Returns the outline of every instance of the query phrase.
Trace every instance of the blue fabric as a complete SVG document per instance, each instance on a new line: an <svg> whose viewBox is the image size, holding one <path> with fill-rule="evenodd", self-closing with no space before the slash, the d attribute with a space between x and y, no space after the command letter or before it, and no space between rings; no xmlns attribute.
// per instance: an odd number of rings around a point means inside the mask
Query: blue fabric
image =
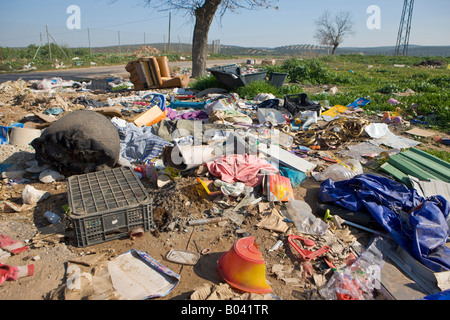
<svg viewBox="0 0 450 320"><path fill-rule="evenodd" d="M153 159L159 157L162 153L165 146L172 146L172 144L152 133L151 128L147 126L139 127L132 123L126 123L125 127L115 126L118 128L120 140L120 153L121 157L127 160L132 164L148 164Z"/></svg>
<svg viewBox="0 0 450 320"><path fill-rule="evenodd" d="M164 111L166 106L166 100L165 95L157 93L150 93L152 94L145 95L143 98L143 100L152 98L149 103L150 103L150 107L155 106L153 105L158 105L161 110Z"/></svg>
<svg viewBox="0 0 450 320"><path fill-rule="evenodd" d="M21 123L16 123L18 122L14 123L9 126L0 126L0 145L10 144L9 143L9 133L11 128L16 127L23 128L25 124Z"/></svg>
<svg viewBox="0 0 450 320"><path fill-rule="evenodd" d="M450 300L450 290L446 290L435 294L429 295L421 299L424 300Z"/></svg>
<svg viewBox="0 0 450 320"><path fill-rule="evenodd" d="M293 188L299 186L302 182L306 180L307 178L306 174L300 171L284 167L280 167L279 170L281 175L290 179Z"/></svg>
<svg viewBox="0 0 450 320"><path fill-rule="evenodd" d="M351 211L367 210L392 236L400 246L429 268L437 272L450 270L450 248L445 246L449 233L449 229L445 219L449 216L450 206L449 202L441 196L435 196L427 198L420 197L415 189L409 189L403 184L384 177L368 174L363 174L348 180L336 182L330 179L323 182L319 190L319 196L322 201L335 203Z"/></svg>

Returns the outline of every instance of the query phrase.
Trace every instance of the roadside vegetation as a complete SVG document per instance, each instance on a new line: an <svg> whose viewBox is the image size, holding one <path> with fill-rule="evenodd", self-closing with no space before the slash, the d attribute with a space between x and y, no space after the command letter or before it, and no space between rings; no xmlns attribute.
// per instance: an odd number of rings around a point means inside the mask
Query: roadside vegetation
<svg viewBox="0 0 450 320"><path fill-rule="evenodd" d="M432 128L448 133L450 129L450 72L448 68L450 57L404 57L376 55L338 55L307 59L287 58L276 65L263 65L255 67L271 72L288 73L287 83L281 88L274 87L265 82L255 82L243 87L233 89L243 98L251 99L259 93L270 93L281 99L286 95L307 92L312 100L328 100L331 105L347 105L359 98L368 98L372 102L364 108L367 113L378 113L386 111L394 111L396 107L401 107L405 120L417 120ZM34 67L38 70L54 70L56 66L60 68L81 68L93 65L102 66L124 64L139 57L134 53L90 53L89 48L66 48L51 44L52 59L47 45L40 46L31 45L26 48L0 48L0 72L11 72ZM193 89L200 90L211 87L224 87L212 76L204 76L192 82ZM171 62L191 58L174 53L166 54ZM230 59L234 56L210 54L210 59ZM324 89L336 86L339 91L333 95L327 94ZM388 102L391 97L399 101L399 105L394 105Z"/></svg>
<svg viewBox="0 0 450 320"><path fill-rule="evenodd" d="M119 53L118 47L114 49L112 53L91 53L88 48L76 48L60 47L52 43L49 50L48 44L41 46L31 45L26 48L16 48L0 47L0 72L12 72L27 71L31 68L41 71L53 70L63 68L83 68L93 66L102 66L123 65L142 56L141 52L127 52ZM169 61L180 61L184 59L189 60L191 57L177 53L165 53L163 54L147 54L156 56L163 55L168 57ZM211 53L209 58L214 59L231 59L234 57L229 55Z"/></svg>
<svg viewBox="0 0 450 320"><path fill-rule="evenodd" d="M262 65L258 67L270 72L289 73L287 83L281 88L274 87L265 82L260 81L251 83L244 87L233 89L242 98L251 99L260 93L270 93L281 99L286 95L307 92L311 100L328 100L330 105L347 105L359 98L367 98L372 102L363 108L367 114L376 115L382 114L386 111L394 112L398 106L401 110L401 114L405 120L414 122L422 127L439 131L445 136L450 135L450 71L447 67L450 61L450 57L445 58L439 57L404 57L382 56L341 55L307 59L290 58L275 66ZM212 76L200 78L193 84L193 88L201 90L210 87L224 87ZM446 161L450 161L450 154L443 150L425 150ZM326 89L334 86L338 88L338 92L334 94L327 94ZM399 104L394 104L387 102L393 97Z"/></svg>
<svg viewBox="0 0 450 320"><path fill-rule="evenodd" d="M276 88L265 82L255 82L235 90L241 97L250 99L260 93L271 93L280 99L286 95L307 92L312 100L328 100L331 105L347 105L359 98L367 98L372 101L364 108L367 113L378 113L386 111L393 111L399 106L402 110L405 120L415 120L423 122L427 126L445 132L449 132L450 114L450 71L447 67L450 58L434 57L430 58L414 57L343 55L339 56L328 56L320 58L304 59L291 58L275 66L263 65L259 68L272 72L288 73L287 84L281 88ZM202 89L210 87L221 87L221 85L213 76L200 78L193 86ZM423 66L423 61L439 61L440 66ZM325 89L335 86L339 89L335 95L327 94ZM400 103L395 105L388 102L392 97Z"/></svg>

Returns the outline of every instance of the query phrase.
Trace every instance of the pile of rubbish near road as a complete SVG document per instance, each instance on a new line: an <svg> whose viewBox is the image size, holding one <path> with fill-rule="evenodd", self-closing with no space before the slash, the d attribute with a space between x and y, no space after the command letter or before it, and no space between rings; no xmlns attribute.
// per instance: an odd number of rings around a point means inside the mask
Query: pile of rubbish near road
<svg viewBox="0 0 450 320"><path fill-rule="evenodd" d="M380 284L382 268L387 257L392 260L427 292L427 298L435 294L449 296L450 283L449 212L449 164L415 149L421 142L393 134L385 121L373 123L365 119L362 110L371 101L361 98L346 106L323 107L324 102L310 100L306 93L286 96L284 100L262 94L252 100L243 100L237 94L214 88L199 92L184 87L164 91L138 90L108 97L106 102L77 98L77 103L85 104L85 110L64 111L30 142L36 153L35 168L39 168L49 176L62 176L67 182L68 207L63 219L69 219L73 225L75 246L84 247L124 237L138 237L151 230L170 231L169 222L162 228L158 227L154 212L156 197L151 197L145 184L149 183L161 193L180 177L192 177L195 181L196 190L203 201L223 205L224 210L217 210L199 219L188 219L187 226L231 221L238 229L253 207L260 208L258 227L277 233L281 237L268 252L288 247L301 260L303 276L313 276L321 299L357 300L374 299L380 295L389 296ZM180 276L144 252L132 250L108 262L110 281L98 298L143 299L166 296L181 281ZM245 234L219 259L217 269L229 286L251 294L260 294L267 298L277 297L265 279L264 255L251 234ZM318 193L320 201L314 209L304 201L296 198L294 190L309 178L321 183ZM360 246L351 235L348 225L367 232L374 237L366 248ZM221 288L204 288L195 292L192 299L220 298L226 294ZM190 252L173 252L172 261L194 265L198 260L198 254ZM372 172L369 165L372 159L389 158L382 170L389 175ZM397 157L416 158L416 165L402 163ZM283 278L283 266L274 266L272 271ZM106 271L100 269L98 280L107 282ZM150 287L134 279L154 279ZM127 265L130 274L123 275L122 265ZM73 284L68 283L66 292L72 292ZM438 187L429 192L428 184ZM140 289L130 291L134 285Z"/></svg>

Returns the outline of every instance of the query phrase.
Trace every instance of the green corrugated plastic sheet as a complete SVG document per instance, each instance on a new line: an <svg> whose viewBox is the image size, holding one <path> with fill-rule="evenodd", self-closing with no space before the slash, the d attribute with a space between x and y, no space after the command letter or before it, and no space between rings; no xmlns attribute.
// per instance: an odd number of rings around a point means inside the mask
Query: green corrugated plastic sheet
<svg viewBox="0 0 450 320"><path fill-rule="evenodd" d="M389 158L388 162L381 166L381 169L391 175L397 180L404 183L410 187L412 186L409 181L408 174L422 180L432 179L446 182L450 182L450 163L445 161L425 152L412 147L410 150L402 152Z"/></svg>
<svg viewBox="0 0 450 320"><path fill-rule="evenodd" d="M390 175L397 180L403 183L409 187L410 189L412 186L412 184L409 179L408 175L403 172L390 164L386 162L381 167L381 169Z"/></svg>

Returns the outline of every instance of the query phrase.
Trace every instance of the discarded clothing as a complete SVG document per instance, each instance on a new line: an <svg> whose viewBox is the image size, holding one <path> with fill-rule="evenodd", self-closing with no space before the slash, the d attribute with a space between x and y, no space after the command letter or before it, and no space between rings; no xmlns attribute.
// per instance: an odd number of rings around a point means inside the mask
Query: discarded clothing
<svg viewBox="0 0 450 320"><path fill-rule="evenodd" d="M87 99L84 97L78 97L72 101L74 102L72 103L77 104L83 105L86 107L99 108L108 106L108 104L106 103L97 101L93 99Z"/></svg>
<svg viewBox="0 0 450 320"><path fill-rule="evenodd" d="M262 182L262 175L258 175L261 169L271 172L279 172L276 167L265 160L252 155L247 154L243 155L239 154L234 154L232 155L227 155L206 163L206 165L209 171L213 176L220 177L222 181L230 183L237 182L242 182L247 186L254 187L260 185Z"/></svg>
<svg viewBox="0 0 450 320"><path fill-rule="evenodd" d="M195 136L196 140L198 137L202 137L207 134L212 132L212 130L216 131L220 130L233 129L233 127L221 124L204 124L199 120L191 120L177 119L173 121L165 119L165 120L155 124L151 126L153 133L169 142L173 142L177 138L185 136Z"/></svg>
<svg viewBox="0 0 450 320"><path fill-rule="evenodd" d="M215 110L210 113L209 117L209 121L212 123L221 124L253 124L253 120L248 116L245 114L235 110Z"/></svg>
<svg viewBox="0 0 450 320"><path fill-rule="evenodd" d="M362 174L348 180L336 182L330 179L323 182L319 190L319 196L322 201L334 203L352 211L357 211L366 208L372 215L392 236L402 248L429 268L437 272L450 271L450 248L445 246L449 232L446 221L450 211L450 204L440 195L427 198L420 197L415 189L409 189L403 184L384 177L368 174Z"/></svg>
<svg viewBox="0 0 450 320"><path fill-rule="evenodd" d="M0 263L0 286L3 282L8 281L14 281L19 279L19 278L31 276L34 274L34 264L33 264L26 266L11 266Z"/></svg>
<svg viewBox="0 0 450 320"><path fill-rule="evenodd" d="M172 144L165 140L155 135L151 131L151 127L146 126L138 127L134 124L129 122L123 121L117 118L113 118L112 122L118 129L120 140L120 157L132 164L141 163L147 163L153 159L159 157L162 153L165 146L172 146Z"/></svg>
<svg viewBox="0 0 450 320"><path fill-rule="evenodd" d="M167 117L172 120L180 119L189 120L200 120L207 119L210 117L203 110L195 111L177 112L176 110L169 108L167 108Z"/></svg>

